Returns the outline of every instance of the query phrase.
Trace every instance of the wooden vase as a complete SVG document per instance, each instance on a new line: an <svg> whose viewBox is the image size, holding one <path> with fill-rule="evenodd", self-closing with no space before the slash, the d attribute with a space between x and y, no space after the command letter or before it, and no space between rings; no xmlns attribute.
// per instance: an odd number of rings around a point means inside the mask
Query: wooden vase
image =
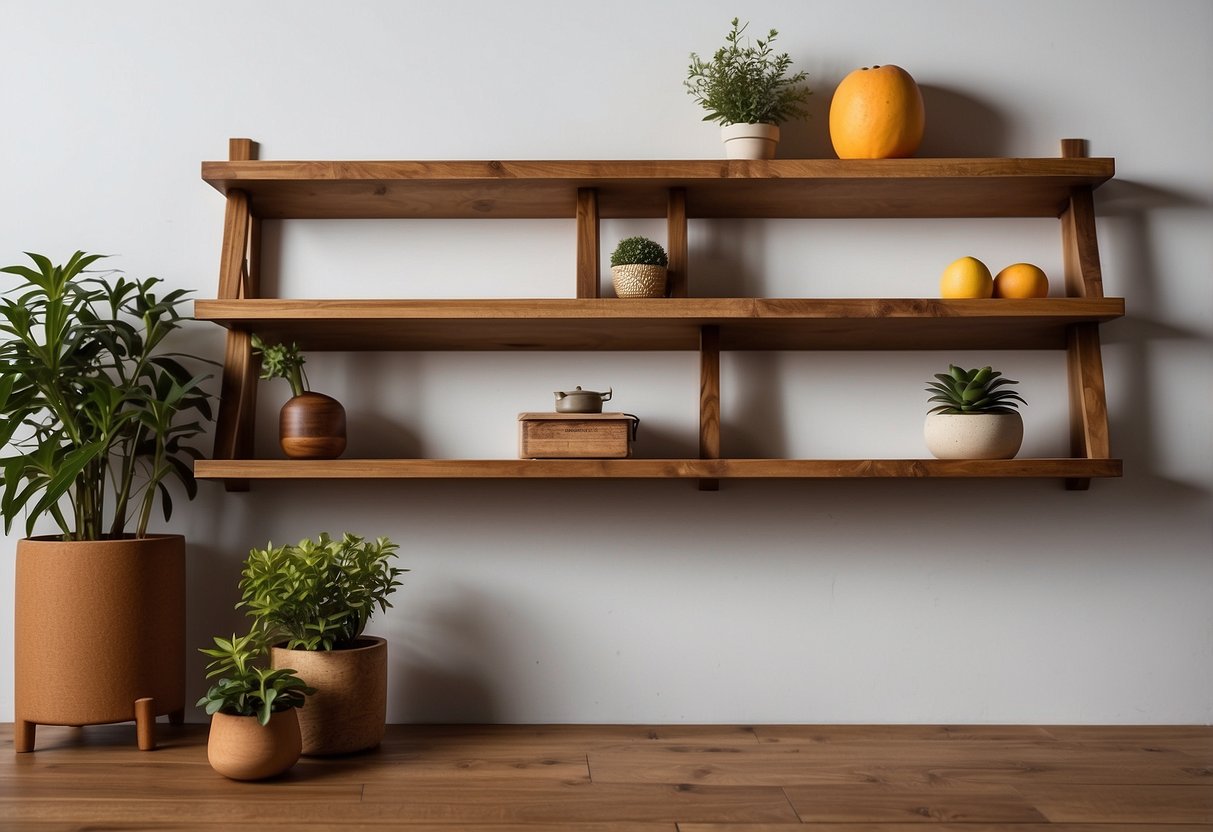
<svg viewBox="0 0 1213 832"><path fill-rule="evenodd" d="M344 407L336 400L323 394L312 392L305 392L288 400L281 409L279 421L281 448L288 457L300 459L330 459L339 457L346 448L346 417Z"/></svg>
<svg viewBox="0 0 1213 832"><path fill-rule="evenodd" d="M78 726L136 720L139 748L155 748L155 716L167 714L175 725L184 722L185 683L185 538L174 535L95 541L65 542L54 536L19 540L17 546L14 635L15 707L15 747L18 752L33 751L37 724Z"/></svg>
<svg viewBox="0 0 1213 832"><path fill-rule="evenodd" d="M286 710L272 713L269 722L264 726L260 725L256 717L215 713L212 718L207 747L208 760L215 771L233 780L257 780L275 776L288 770L298 761L301 751L301 740L297 709L291 708Z"/></svg>
<svg viewBox="0 0 1213 832"><path fill-rule="evenodd" d="M293 668L304 682L316 690L299 710L303 755L331 755L349 753L376 747L382 740L385 732L387 691L387 642L380 637L362 636L352 648L327 651L290 650L283 647L271 647L271 663L274 668Z"/></svg>

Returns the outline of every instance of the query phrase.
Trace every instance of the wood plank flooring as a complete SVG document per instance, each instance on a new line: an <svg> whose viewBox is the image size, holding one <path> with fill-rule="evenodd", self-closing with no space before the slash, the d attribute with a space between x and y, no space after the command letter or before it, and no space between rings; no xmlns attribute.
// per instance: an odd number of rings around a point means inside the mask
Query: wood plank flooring
<svg viewBox="0 0 1213 832"><path fill-rule="evenodd" d="M416 832L772 832L910 832L929 828L938 832L1174 832L1213 831L1213 728L1174 726L403 726L390 726L384 744L373 752L336 759L305 759L277 780L255 783L230 782L213 772L206 761L206 725L158 726L160 747L151 753L136 750L133 724L76 729L39 726L35 753L13 753L11 724L0 726L0 828L7 832L100 829L219 830L248 825L301 832L395 828Z"/></svg>

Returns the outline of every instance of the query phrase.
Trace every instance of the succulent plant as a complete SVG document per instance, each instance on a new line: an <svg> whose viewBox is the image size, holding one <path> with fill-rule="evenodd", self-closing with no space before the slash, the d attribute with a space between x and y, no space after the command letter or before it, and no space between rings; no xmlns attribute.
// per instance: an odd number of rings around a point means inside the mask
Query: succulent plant
<svg viewBox="0 0 1213 832"><path fill-rule="evenodd" d="M639 236L625 238L620 241L613 252L610 261L612 266L631 264L644 264L664 267L668 266L668 258L663 246L647 238Z"/></svg>
<svg viewBox="0 0 1213 832"><path fill-rule="evenodd" d="M253 350L261 356L261 369L260 378L264 380L282 378L288 381L294 396L298 397L310 389L303 365L307 362L297 343L268 345L257 335L253 334L251 341Z"/></svg>
<svg viewBox="0 0 1213 832"><path fill-rule="evenodd" d="M950 364L948 374L934 374L937 381L929 382L926 391L933 394L928 401L940 403L928 413L965 414L994 413L1016 413L1016 402L1027 402L1017 393L1005 387L1019 383L1006 377L988 366L978 369L966 370Z"/></svg>

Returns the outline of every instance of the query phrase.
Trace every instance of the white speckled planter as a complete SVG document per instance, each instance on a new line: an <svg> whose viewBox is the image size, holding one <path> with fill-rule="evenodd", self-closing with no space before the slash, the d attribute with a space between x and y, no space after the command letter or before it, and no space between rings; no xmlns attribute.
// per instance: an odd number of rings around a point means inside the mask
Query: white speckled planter
<svg viewBox="0 0 1213 832"><path fill-rule="evenodd" d="M932 413L927 416L924 428L924 436L928 448L935 457L941 459L1011 459L1017 454L1023 440L1023 424L1021 415L1017 412L1007 413L960 414Z"/></svg>
<svg viewBox="0 0 1213 832"><path fill-rule="evenodd" d="M780 136L780 128L775 124L732 124L722 127L722 137L725 147L726 159L773 159Z"/></svg>

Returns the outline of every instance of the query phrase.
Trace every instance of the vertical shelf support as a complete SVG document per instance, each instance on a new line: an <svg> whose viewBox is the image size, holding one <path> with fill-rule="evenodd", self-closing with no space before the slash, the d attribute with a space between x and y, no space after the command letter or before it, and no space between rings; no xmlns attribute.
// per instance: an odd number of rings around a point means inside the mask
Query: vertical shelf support
<svg viewBox="0 0 1213 832"><path fill-rule="evenodd" d="M214 459L252 458L258 366L252 351L250 333L229 329L226 338L224 367L217 418ZM252 218L249 197L244 191L234 190L228 193L221 256L218 296L223 299L258 297L260 278L260 221ZM257 144L248 139L230 139L229 156L232 161L245 161L257 158ZM248 491L248 480L229 480L224 482L228 491Z"/></svg>
<svg viewBox="0 0 1213 832"><path fill-rule="evenodd" d="M1106 400L1098 323L1072 325L1067 334L1067 367L1069 383L1071 455L1077 458L1100 459L1110 458L1110 448ZM1061 218L1065 285L1067 297L1102 298L1103 292L1092 191L1090 187L1074 188ZM1062 142L1062 157L1067 158L1087 156L1086 140L1065 138ZM1065 487L1071 490L1086 490L1090 484L1090 478L1068 478Z"/></svg>
<svg viewBox="0 0 1213 832"><path fill-rule="evenodd" d="M689 296L688 263L688 238L685 188L670 188L668 196L667 229L669 296L673 298L685 298Z"/></svg>
<svg viewBox="0 0 1213 832"><path fill-rule="evenodd" d="M600 298L600 220L597 191L593 188L578 188L577 193L577 212L576 216L577 232L576 298Z"/></svg>
<svg viewBox="0 0 1213 832"><path fill-rule="evenodd" d="M700 407L699 458L714 460L721 458L720 407L720 345L719 326L707 325L700 328ZM699 490L704 491L715 491L720 487L716 478L704 478L699 481Z"/></svg>

